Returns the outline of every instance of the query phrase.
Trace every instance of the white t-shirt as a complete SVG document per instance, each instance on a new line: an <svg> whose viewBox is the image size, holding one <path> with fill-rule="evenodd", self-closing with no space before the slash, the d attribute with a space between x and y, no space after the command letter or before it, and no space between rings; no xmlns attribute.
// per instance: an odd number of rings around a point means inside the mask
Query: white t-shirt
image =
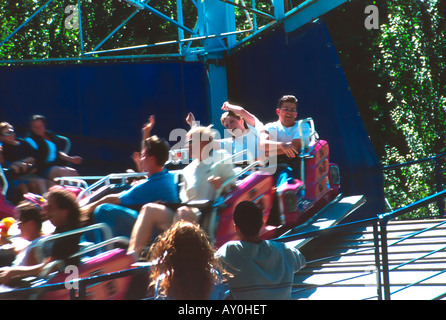
<svg viewBox="0 0 446 320"><path fill-rule="evenodd" d="M181 202L187 202L193 200L214 200L216 195L216 191L208 181L209 176L221 177L223 182L234 176L233 167L234 167L232 161L226 161L217 165L212 169L213 164L230 156L225 150L213 151L212 157L206 161L198 161L198 159L194 160L182 170L182 173L184 184L180 193Z"/></svg>
<svg viewBox="0 0 446 320"><path fill-rule="evenodd" d="M242 151L246 149L249 151L233 161L245 161L252 162L256 160L265 160L265 152L260 147L260 133L262 132L264 125L254 116L255 121L254 126L247 124L248 128L244 134L238 137L219 140L221 144L221 148L225 150L231 154L235 154Z"/></svg>
<svg viewBox="0 0 446 320"><path fill-rule="evenodd" d="M12 266L27 266L26 261L28 257L28 256L36 246L41 237L39 237L29 243L27 247L18 253L15 259L12 264Z"/></svg>
<svg viewBox="0 0 446 320"><path fill-rule="evenodd" d="M289 127L285 127L281 124L279 120L278 121L269 123L265 125L265 129L269 134L270 140L281 142L290 142L295 139L301 139L298 128L302 120L296 122L295 126ZM308 123L302 123L302 133L306 147L310 144L311 128Z"/></svg>

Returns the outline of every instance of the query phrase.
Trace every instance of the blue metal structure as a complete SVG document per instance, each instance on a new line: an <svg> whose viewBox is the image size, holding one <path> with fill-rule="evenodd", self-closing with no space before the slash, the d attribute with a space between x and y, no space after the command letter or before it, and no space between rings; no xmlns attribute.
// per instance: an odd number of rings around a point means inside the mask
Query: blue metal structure
<svg viewBox="0 0 446 320"><path fill-rule="evenodd" d="M247 5L244 0L237 1L225 0L191 0L197 11L197 19L193 30L183 24L183 0L175 0L177 21L150 5L151 0L124 0L136 10L89 52L82 52L81 57L67 57L56 61L69 61L83 59L93 55L101 55L111 52L132 50L144 47L168 45L174 43L179 43L178 54L171 55L174 58L181 57L187 60L197 60L198 56L218 53L223 54L248 41L259 33L283 22L288 33L319 17L347 1L348 0L309 0L303 1L298 5L285 11L286 0L271 0L270 10L274 14L258 8L255 0L251 0L251 6ZM119 47L108 50L99 49L132 18L144 10L170 23L178 28L178 33L173 40L161 43L143 44L128 47ZM0 42L0 48L41 12L49 6L54 0L50 0L41 6L25 21L8 36ZM236 25L235 14L235 7L241 9L249 22L251 29L244 30ZM80 38L80 46L83 47L82 8L82 0L78 0L77 9L79 16ZM259 26L257 22L257 16L261 16L270 20L267 25ZM37 60L24 61L14 60L5 60L0 63L17 63L32 62ZM199 41L204 42L204 46L191 48L190 43ZM236 34L247 34L243 39L237 41ZM49 62L55 61L51 59L44 59ZM121 57L113 57L117 60ZM190 36L185 37L185 33Z"/></svg>

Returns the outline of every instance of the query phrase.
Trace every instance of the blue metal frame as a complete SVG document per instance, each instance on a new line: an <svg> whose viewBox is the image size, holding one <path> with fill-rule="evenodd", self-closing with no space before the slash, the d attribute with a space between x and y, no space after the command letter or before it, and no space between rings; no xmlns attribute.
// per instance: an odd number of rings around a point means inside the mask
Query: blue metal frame
<svg viewBox="0 0 446 320"><path fill-rule="evenodd" d="M201 57L206 57L210 54L222 54L231 50L244 43L259 33L272 27L276 24L284 23L287 29L295 29L303 24L314 20L316 14L320 16L347 1L348 0L308 0L287 12L284 12L284 0L271 0L274 11L274 16L256 8L256 1L252 0L252 7L246 6L243 0L238 3L234 0L191 0L197 8L197 22L193 30L183 25L183 5L182 0L176 0L177 21L149 5L150 0L125 0L131 5L136 7L135 11L89 52L84 52L81 0L77 0L79 18L81 56L55 59L29 59L25 60L15 59L0 61L2 63L55 62L82 60L87 57L102 60L98 57L91 56L112 52L167 45L178 43L178 54L171 55L176 59L180 57L190 60L197 60ZM141 10L146 10L170 23L178 28L178 35L177 39L160 43L137 45L129 47L98 51L100 47L107 41ZM211 34L205 25L210 22L206 14L206 6L218 2L243 9L252 29L244 30L239 29L235 26L228 26L226 30ZM227 38L238 34L247 34L244 39L237 41L232 45L227 46L223 45L219 49L213 48L209 49L205 46L201 48L190 48L190 44L195 41L210 41L214 39ZM44 9L54 1L49 0L37 10L24 22L9 35L0 42L0 47L9 40ZM258 27L257 15L270 19L270 24ZM147 59L151 55L132 55L132 59L142 58ZM190 34L189 38L184 38L184 32ZM108 59L118 59L123 57L108 57Z"/></svg>

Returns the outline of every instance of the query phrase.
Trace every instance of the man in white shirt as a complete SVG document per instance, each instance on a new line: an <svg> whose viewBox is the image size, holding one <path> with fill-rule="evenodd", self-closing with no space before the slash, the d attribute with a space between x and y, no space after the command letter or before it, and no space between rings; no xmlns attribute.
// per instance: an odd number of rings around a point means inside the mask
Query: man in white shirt
<svg viewBox="0 0 446 320"><path fill-rule="evenodd" d="M228 278L228 285L233 299L252 300L290 300L291 292L295 273L305 267L306 259L296 248L288 247L282 243L273 241L263 240L258 236L263 224L263 212L256 204L250 201L243 201L236 206L233 217L236 231L241 241L230 241L225 244L216 252L216 256L221 262L226 271L233 275Z"/></svg>
<svg viewBox="0 0 446 320"><path fill-rule="evenodd" d="M302 137L301 136L299 130L300 121L296 121L298 112L297 109L298 105L298 101L295 96L289 95L285 95L279 100L276 112L278 116L278 120L265 125L264 130L261 136L261 147L266 151L269 156L279 155L283 155L288 158L294 158L298 155L302 145L302 138L305 144L307 146L309 142L311 132L310 127L307 123L302 123Z"/></svg>

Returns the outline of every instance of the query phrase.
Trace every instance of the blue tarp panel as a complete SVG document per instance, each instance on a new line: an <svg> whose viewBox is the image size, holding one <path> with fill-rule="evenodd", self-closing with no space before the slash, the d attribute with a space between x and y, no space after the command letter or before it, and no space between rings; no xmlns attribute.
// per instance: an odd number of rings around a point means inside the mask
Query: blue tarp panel
<svg viewBox="0 0 446 320"><path fill-rule="evenodd" d="M130 158L131 152L139 150L142 126L151 114L155 114L157 119L153 133L168 140L171 131L176 128L187 128L184 120L188 111L192 111L205 121L209 121L206 72L203 63L164 63L112 64L105 65L31 66L8 68L0 68L0 121L10 121L18 130L19 136L23 136L27 129L29 117L33 114L44 114L49 122L48 128L60 134L68 136L72 141L72 154L82 156L85 160L83 164L77 168L82 175L107 174L113 172L122 172L127 168L134 168ZM169 142L174 145L178 140Z"/></svg>
<svg viewBox="0 0 446 320"><path fill-rule="evenodd" d="M339 164L342 176L342 192L346 195L365 194L368 204L355 215L355 219L371 217L384 211L384 200L382 174L379 161L361 119L345 78L341 65L324 23L313 23L289 34L280 28L258 39L230 57L228 63L228 94L230 101L244 106L258 117L264 123L277 120L276 109L278 99L285 94L293 94L299 99L298 118L313 117L320 138L328 141L330 146L331 162Z"/></svg>
<svg viewBox="0 0 446 320"><path fill-rule="evenodd" d="M78 168L81 174L104 174L121 171L133 166L130 156L132 152L139 149L141 127L151 113L157 115L157 124L154 133L167 139L174 128L187 128L184 120L187 112L193 111L203 123L209 123L208 88L205 64L200 63L160 62L156 63L50 66L32 66L8 68L0 68L0 121L10 121L23 136L27 127L28 117L37 113L46 115L49 121L49 128L60 134L70 137L73 143L72 154L82 155L86 162ZM280 26L230 56L227 61L229 97L231 102L243 105L265 123L277 120L275 110L277 101L283 94L295 94L299 100L299 118L312 117L321 138L330 143L331 161L339 165L342 176L342 192L346 195L365 194L368 203L354 218L363 218L373 216L384 211L383 181L379 161L372 146L353 99L336 53L324 24L313 23L287 35ZM178 141L170 141L173 146Z"/></svg>

